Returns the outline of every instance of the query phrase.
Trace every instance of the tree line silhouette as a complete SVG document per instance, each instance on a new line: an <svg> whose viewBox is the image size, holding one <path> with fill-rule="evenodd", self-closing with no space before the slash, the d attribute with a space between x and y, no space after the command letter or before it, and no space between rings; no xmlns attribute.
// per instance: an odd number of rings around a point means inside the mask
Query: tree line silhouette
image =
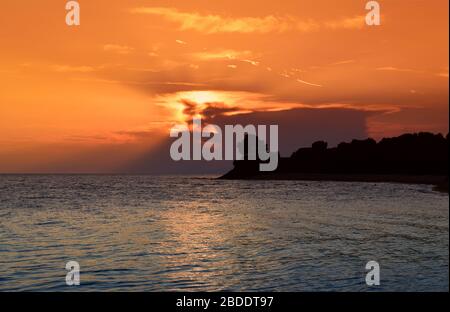
<svg viewBox="0 0 450 312"><path fill-rule="evenodd" d="M349 143L344 142L330 149L326 141L317 141L307 148L300 148L287 158L280 158L278 167L274 173L301 173L353 175L358 174L371 175L369 174L388 175L398 174L407 175L433 175L448 176L448 133L446 137L441 134L435 134L424 132L409 134L404 134L398 137L384 138L378 142L370 138L363 140L353 140ZM238 178L261 174L258 169L259 160L249 160L234 161L234 169L223 178Z"/></svg>

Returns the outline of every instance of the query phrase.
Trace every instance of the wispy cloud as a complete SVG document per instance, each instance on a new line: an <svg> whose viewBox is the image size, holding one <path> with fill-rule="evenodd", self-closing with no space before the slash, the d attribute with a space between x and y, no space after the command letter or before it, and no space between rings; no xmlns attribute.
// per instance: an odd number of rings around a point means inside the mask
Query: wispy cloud
<svg viewBox="0 0 450 312"><path fill-rule="evenodd" d="M297 79L297 82L308 85L318 87L322 87L322 85L317 84L309 82L299 79Z"/></svg>
<svg viewBox="0 0 450 312"><path fill-rule="evenodd" d="M214 14L204 15L194 12L183 12L173 8L155 7L140 7L131 9L130 12L136 14L147 14L160 16L169 21L178 24L180 30L193 30L208 34L217 33L261 33L293 31L307 32L316 31L322 29L355 29L364 27L364 16L349 17L336 20L321 22L311 19L303 20L290 16L281 16L269 15L261 17L231 17Z"/></svg>
<svg viewBox="0 0 450 312"><path fill-rule="evenodd" d="M111 44L105 44L103 47L104 51L117 53L118 54L128 54L134 51L134 48L125 45Z"/></svg>
<svg viewBox="0 0 450 312"><path fill-rule="evenodd" d="M330 64L333 65L342 65L354 63L357 61L354 60L342 60L344 61L340 61Z"/></svg>
<svg viewBox="0 0 450 312"><path fill-rule="evenodd" d="M253 57L253 52L246 50L242 51L230 50L223 50L205 51L193 53L189 54L193 59L201 61L216 61L214 60L222 61L220 60L227 61L242 62L250 64L254 66L259 66L261 62L251 59L249 59ZM228 64L227 67L235 69L237 68L237 64Z"/></svg>
<svg viewBox="0 0 450 312"><path fill-rule="evenodd" d="M389 71L406 72L420 72L420 71L412 69L406 68L400 68L389 66L385 67L380 67L375 69L378 71Z"/></svg>
<svg viewBox="0 0 450 312"><path fill-rule="evenodd" d="M242 59L246 57L248 57L252 54L249 50L243 51L238 51L229 49L227 50L223 50L205 51L193 53L191 55L193 58L201 60L221 60L219 59L226 60L237 60Z"/></svg>
<svg viewBox="0 0 450 312"><path fill-rule="evenodd" d="M246 59L241 61L244 62L245 62L250 64L254 66L258 66L260 63L260 62L252 60Z"/></svg>
<svg viewBox="0 0 450 312"><path fill-rule="evenodd" d="M341 19L334 20L328 21L324 23L325 27L331 29L359 29L364 27L365 23L365 17L363 16L355 16L353 17L349 17Z"/></svg>
<svg viewBox="0 0 450 312"><path fill-rule="evenodd" d="M84 73L91 72L95 71L95 68L90 66L79 66L61 65L56 65L52 66L52 69L57 72L77 72Z"/></svg>
<svg viewBox="0 0 450 312"><path fill-rule="evenodd" d="M389 66L386 67L384 67L376 68L377 71L388 71L397 72L410 73L423 74L427 74L440 77L446 78L450 77L449 76L448 72L437 72L439 73L427 71L408 68L401 68Z"/></svg>

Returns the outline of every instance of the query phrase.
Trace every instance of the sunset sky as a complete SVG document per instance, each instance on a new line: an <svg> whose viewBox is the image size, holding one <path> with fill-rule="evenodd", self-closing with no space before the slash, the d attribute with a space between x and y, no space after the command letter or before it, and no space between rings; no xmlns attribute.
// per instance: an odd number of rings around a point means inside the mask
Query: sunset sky
<svg viewBox="0 0 450 312"><path fill-rule="evenodd" d="M209 1L111 0L80 0L82 25L69 27L65 22L65 0L16 1L2 1L0 13L0 172L120 172L128 169L162 172L171 170L157 162L169 155L168 144L170 126L188 121L194 114L200 114L210 122L221 124L227 123L280 124L280 153L288 155L298 148L321 138L332 144L357 138L392 136L415 131L448 132L449 93L448 88L448 0L381 0L381 26L367 26L364 21L366 0L282 0L276 1L246 0Z"/></svg>

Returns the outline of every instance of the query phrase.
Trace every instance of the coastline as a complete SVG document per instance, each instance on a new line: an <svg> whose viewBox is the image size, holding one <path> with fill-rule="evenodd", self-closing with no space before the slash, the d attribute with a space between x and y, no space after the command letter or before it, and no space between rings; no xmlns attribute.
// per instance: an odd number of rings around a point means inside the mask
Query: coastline
<svg viewBox="0 0 450 312"><path fill-rule="evenodd" d="M448 193L448 176L438 175L417 175L395 174L334 174L312 173L281 173L277 172L267 173L261 173L245 175L232 170L218 179L239 180L279 180L314 181L326 181L349 182L368 182L393 183L416 184L420 184L435 185L434 190L436 191Z"/></svg>
<svg viewBox="0 0 450 312"><path fill-rule="evenodd" d="M448 193L448 135L422 132L418 133L407 133L396 137L384 138L377 142L373 139L358 140L354 139L349 143L343 142L329 149L326 141L316 141L309 147L301 147L289 157L279 157L277 169L273 171L260 171L262 162L258 159L251 160L249 155L244 153L244 159L233 162L234 168L220 178L224 179L261 180L293 180L316 181L367 182L375 182L434 185L433 190Z"/></svg>

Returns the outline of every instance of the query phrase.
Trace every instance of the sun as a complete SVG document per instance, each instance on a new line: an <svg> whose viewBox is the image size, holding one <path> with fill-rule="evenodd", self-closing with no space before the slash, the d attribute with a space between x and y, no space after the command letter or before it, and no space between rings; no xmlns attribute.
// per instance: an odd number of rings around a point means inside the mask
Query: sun
<svg viewBox="0 0 450 312"><path fill-rule="evenodd" d="M174 115L173 116L174 120L182 124L187 122L187 117L184 113L185 107L182 102L183 100L187 100L195 104L195 110L200 112L207 107L208 103L225 103L229 102L229 98L225 92L220 92L214 91L207 90L203 91L198 91L178 92L174 94L168 96L164 96L158 101L167 107L170 107Z"/></svg>
<svg viewBox="0 0 450 312"><path fill-rule="evenodd" d="M216 102L222 102L224 101L223 97L220 93L212 91L194 91L190 92L182 92L180 95L185 98L189 99L192 101L202 105L202 104Z"/></svg>

